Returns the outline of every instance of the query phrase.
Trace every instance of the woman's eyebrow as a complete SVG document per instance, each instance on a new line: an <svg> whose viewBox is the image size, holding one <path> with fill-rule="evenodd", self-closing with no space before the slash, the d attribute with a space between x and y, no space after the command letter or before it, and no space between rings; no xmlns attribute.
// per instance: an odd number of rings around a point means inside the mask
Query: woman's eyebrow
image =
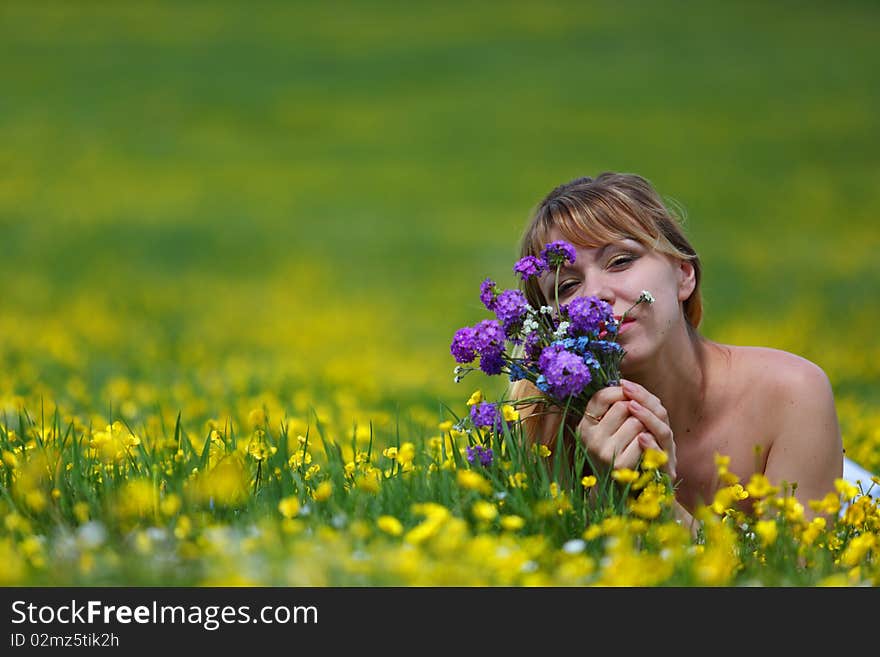
<svg viewBox="0 0 880 657"><path fill-rule="evenodd" d="M597 249L595 253L594 259L598 260L602 258L607 250L619 245L619 243L607 243ZM572 264L564 264L560 269L560 273L572 271L576 270L576 266Z"/></svg>

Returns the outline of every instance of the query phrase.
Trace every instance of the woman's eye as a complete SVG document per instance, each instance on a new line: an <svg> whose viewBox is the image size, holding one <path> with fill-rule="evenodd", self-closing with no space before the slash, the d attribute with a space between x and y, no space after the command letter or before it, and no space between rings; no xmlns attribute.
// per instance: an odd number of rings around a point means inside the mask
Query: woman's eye
<svg viewBox="0 0 880 657"><path fill-rule="evenodd" d="M628 264L634 260L633 256L623 255L612 258L609 262L609 267L617 267L622 266Z"/></svg>
<svg viewBox="0 0 880 657"><path fill-rule="evenodd" d="M559 289L560 294L565 292L569 292L577 286L577 283L573 281L568 281L560 284Z"/></svg>

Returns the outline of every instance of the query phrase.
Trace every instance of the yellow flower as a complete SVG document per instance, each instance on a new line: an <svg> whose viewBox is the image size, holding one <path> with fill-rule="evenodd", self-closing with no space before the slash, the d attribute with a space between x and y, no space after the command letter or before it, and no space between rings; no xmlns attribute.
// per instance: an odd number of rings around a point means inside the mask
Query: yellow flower
<svg viewBox="0 0 880 657"><path fill-rule="evenodd" d="M380 482L378 476L369 473L356 479L356 485L358 489L364 492L372 494L377 493L380 488Z"/></svg>
<svg viewBox="0 0 880 657"><path fill-rule="evenodd" d="M850 540L840 559L841 563L848 567L853 567L860 563L870 549L871 550L876 544L876 538L874 534L862 534Z"/></svg>
<svg viewBox="0 0 880 657"><path fill-rule="evenodd" d="M404 529L402 523L395 517L388 515L379 516L376 521L377 527L382 531L393 536L398 536L402 534Z"/></svg>
<svg viewBox="0 0 880 657"><path fill-rule="evenodd" d="M494 504L482 500L475 502L471 509L472 513L476 519L486 522L490 522L498 516L498 511Z"/></svg>
<svg viewBox="0 0 880 657"><path fill-rule="evenodd" d="M504 420L510 422L519 420L520 416L519 412L511 405L502 405L501 408L502 415Z"/></svg>
<svg viewBox="0 0 880 657"><path fill-rule="evenodd" d="M411 464L415 456L415 445L411 442L404 442L400 447L397 454L397 461L402 465L406 465Z"/></svg>
<svg viewBox="0 0 880 657"><path fill-rule="evenodd" d="M779 492L779 488L771 485L769 479L764 475L760 473L754 473L747 484L746 489L751 497L759 499L775 494Z"/></svg>
<svg viewBox="0 0 880 657"><path fill-rule="evenodd" d="M500 523L503 529L510 531L516 531L524 527L525 521L522 517L515 515L506 515L501 517Z"/></svg>
<svg viewBox="0 0 880 657"><path fill-rule="evenodd" d="M825 518L820 516L813 519L808 525L801 535L801 543L807 545L812 545L826 527L826 522Z"/></svg>
<svg viewBox="0 0 880 657"><path fill-rule="evenodd" d="M465 405L472 406L479 403L483 401L483 396L482 391L478 389L472 394Z"/></svg>
<svg viewBox="0 0 880 657"><path fill-rule="evenodd" d="M483 476L476 472L471 470L459 470L457 473L457 481L458 485L467 490L472 490L477 491L483 494L487 494L491 493L491 485Z"/></svg>
<svg viewBox="0 0 880 657"><path fill-rule="evenodd" d="M265 411L260 408L255 408L249 412L248 419L249 425L255 429L264 426L266 422L266 418Z"/></svg>
<svg viewBox="0 0 880 657"><path fill-rule="evenodd" d="M443 432L449 432L453 428L454 424L451 420L447 420L438 424L438 428Z"/></svg>
<svg viewBox="0 0 880 657"><path fill-rule="evenodd" d="M810 500L808 503L811 509L819 513L831 515L837 514L840 510L840 497L832 492L828 492L822 500Z"/></svg>
<svg viewBox="0 0 880 657"><path fill-rule="evenodd" d="M280 500L278 506L279 512L286 518L293 518L299 513L300 505L297 497L293 496L289 496Z"/></svg>
<svg viewBox="0 0 880 657"><path fill-rule="evenodd" d="M181 498L176 494L172 493L160 501L160 510L164 516L170 517L176 514L180 509L182 505Z"/></svg>
<svg viewBox="0 0 880 657"><path fill-rule="evenodd" d="M734 485L721 488L716 492L713 503L709 506L713 512L719 515L732 508L736 502L748 498L749 494L739 483Z"/></svg>
<svg viewBox="0 0 880 657"><path fill-rule="evenodd" d="M847 500L850 500L856 497L859 493L859 489L849 482L841 478L839 478L834 481L835 488L842 497Z"/></svg>
<svg viewBox="0 0 880 657"><path fill-rule="evenodd" d="M388 458L392 460L397 460L398 451L397 447L389 447L383 450L383 455Z"/></svg>
<svg viewBox="0 0 880 657"><path fill-rule="evenodd" d="M582 538L587 541L589 541L599 537L604 533L602 526L598 524L593 524L588 526L582 534Z"/></svg>
<svg viewBox="0 0 880 657"><path fill-rule="evenodd" d="M540 457L545 458L550 456L552 452L546 445L540 444L532 444L532 452Z"/></svg>
<svg viewBox="0 0 880 657"><path fill-rule="evenodd" d="M640 495L638 499L629 502L629 507L631 511L639 517L651 520L659 516L662 509L658 498L654 495Z"/></svg>
<svg viewBox="0 0 880 657"><path fill-rule="evenodd" d="M766 547L772 544L776 541L778 534L778 526L775 520L760 520L755 525L755 533L761 540L762 546Z"/></svg>
<svg viewBox="0 0 880 657"><path fill-rule="evenodd" d="M642 468L646 470L655 470L666 464L668 461L668 456L664 451L656 450L652 448L649 448L645 450L641 465Z"/></svg>
<svg viewBox="0 0 880 657"><path fill-rule="evenodd" d="M313 492L312 496L315 501L323 502L329 499L333 491L333 484L328 480L321 482Z"/></svg>
<svg viewBox="0 0 880 657"><path fill-rule="evenodd" d="M597 483L597 478L592 475L584 476L581 481L581 485L585 488L589 488L595 486Z"/></svg>
<svg viewBox="0 0 880 657"><path fill-rule="evenodd" d="M612 470L611 476L616 482L623 484L629 484L635 481L639 478L639 472L626 468Z"/></svg>
<svg viewBox="0 0 880 657"><path fill-rule="evenodd" d="M16 457L14 453L7 450L2 451L2 460L5 465L9 468L14 470L18 466L18 462Z"/></svg>

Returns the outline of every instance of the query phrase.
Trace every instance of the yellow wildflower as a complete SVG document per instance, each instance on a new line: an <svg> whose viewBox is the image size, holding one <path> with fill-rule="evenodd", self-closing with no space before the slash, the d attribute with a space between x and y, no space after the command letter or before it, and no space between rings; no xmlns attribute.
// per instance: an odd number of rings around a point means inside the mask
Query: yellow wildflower
<svg viewBox="0 0 880 657"><path fill-rule="evenodd" d="M865 556L876 544L877 539L874 534L862 534L851 539L840 558L841 563L848 567L853 567L860 563Z"/></svg>
<svg viewBox="0 0 880 657"><path fill-rule="evenodd" d="M762 546L766 547L772 544L776 541L778 534L778 526L776 520L760 520L755 525L755 533L760 538Z"/></svg>
<svg viewBox="0 0 880 657"><path fill-rule="evenodd" d="M404 466L410 465L413 461L415 456L415 445L411 442L404 442L399 448L397 456L397 461Z"/></svg>
<svg viewBox="0 0 880 657"><path fill-rule="evenodd" d="M840 512L840 501L839 496L832 492L828 492L822 500L810 500L808 503L811 509L819 513L834 515Z"/></svg>
<svg viewBox="0 0 880 657"><path fill-rule="evenodd" d="M585 488L589 488L595 486L597 483L597 478L592 475L584 476L581 481L581 485Z"/></svg>
<svg viewBox="0 0 880 657"><path fill-rule="evenodd" d="M467 400L466 405L471 406L483 402L483 395L481 390L477 389L477 390L473 392L469 399Z"/></svg>
<svg viewBox="0 0 880 657"><path fill-rule="evenodd" d="M842 497L846 500L850 500L856 497L859 493L859 489L854 485L842 478L839 478L834 481L835 488Z"/></svg>
<svg viewBox="0 0 880 657"><path fill-rule="evenodd" d="M378 517L376 521L377 527L382 531L393 536L400 536L403 532L403 524L396 518L389 515L383 515Z"/></svg>
<svg viewBox="0 0 880 657"><path fill-rule="evenodd" d="M472 506L471 511L475 518L484 522L490 522L498 516L498 512L496 506L492 503L481 500L478 501Z"/></svg>
<svg viewBox="0 0 880 657"><path fill-rule="evenodd" d="M635 481L639 478L639 472L628 468L621 468L617 469L614 469L611 474L612 479L622 484L629 484Z"/></svg>
<svg viewBox="0 0 880 657"><path fill-rule="evenodd" d="M467 490L473 490L485 494L490 494L492 489L490 484L483 476L476 472L471 470L459 470L457 473L457 481L458 485Z"/></svg>
<svg viewBox="0 0 880 657"><path fill-rule="evenodd" d="M521 517L516 515L503 515L500 522L502 528L508 531L516 531L523 528L525 524L525 520Z"/></svg>
<svg viewBox="0 0 880 657"><path fill-rule="evenodd" d="M520 417L519 413L513 406L509 405L501 405L501 411L504 421L511 422L518 421Z"/></svg>
<svg viewBox="0 0 880 657"><path fill-rule="evenodd" d="M323 502L329 499L333 491L333 485L328 479L319 484L312 494L313 499L319 502Z"/></svg>
<svg viewBox="0 0 880 657"><path fill-rule="evenodd" d="M265 412L262 408L255 408L250 411L248 417L248 422L251 428L255 429L264 426L267 420Z"/></svg>
<svg viewBox="0 0 880 657"><path fill-rule="evenodd" d="M287 496L279 501L278 508L279 512L286 518L293 518L299 513L300 505L298 498L295 496Z"/></svg>
<svg viewBox="0 0 880 657"><path fill-rule="evenodd" d="M641 464L641 467L646 470L655 470L665 465L668 461L668 456L665 451L656 450L652 448L647 448L644 453Z"/></svg>
<svg viewBox="0 0 880 657"><path fill-rule="evenodd" d="M760 499L775 494L779 492L779 488L772 485L769 480L764 474L758 473L754 473L747 484L746 489L750 496L756 499Z"/></svg>
<svg viewBox="0 0 880 657"><path fill-rule="evenodd" d="M532 445L532 453L540 457L545 458L550 456L552 452L546 445L536 443Z"/></svg>

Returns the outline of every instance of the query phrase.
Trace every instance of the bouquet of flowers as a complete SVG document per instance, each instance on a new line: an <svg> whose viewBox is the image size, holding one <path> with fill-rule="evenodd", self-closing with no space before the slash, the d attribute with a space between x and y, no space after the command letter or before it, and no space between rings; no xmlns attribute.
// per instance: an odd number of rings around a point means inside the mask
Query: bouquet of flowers
<svg viewBox="0 0 880 657"><path fill-rule="evenodd" d="M649 291L643 291L635 304L619 317L615 317L611 305L595 296L578 297L563 305L558 302L559 269L566 263L575 261L576 249L565 240L546 244L539 257L528 256L515 263L514 271L523 280L555 272L555 287L556 306L532 307L519 289L500 290L491 279L484 280L480 289L480 300L496 317L456 331L451 344L451 353L459 364L455 369L455 382L478 367L471 364L479 358L479 369L490 375L506 374L512 382L524 379L532 382L543 395L542 400L571 412L583 413L592 394L603 387L619 384L620 367L625 351L617 341L618 330L628 313L639 303L654 303ZM504 412L495 405L482 402L471 406L470 416L475 426L489 426L498 431L503 421L510 421L511 411ZM524 404L535 400L519 400Z"/></svg>

